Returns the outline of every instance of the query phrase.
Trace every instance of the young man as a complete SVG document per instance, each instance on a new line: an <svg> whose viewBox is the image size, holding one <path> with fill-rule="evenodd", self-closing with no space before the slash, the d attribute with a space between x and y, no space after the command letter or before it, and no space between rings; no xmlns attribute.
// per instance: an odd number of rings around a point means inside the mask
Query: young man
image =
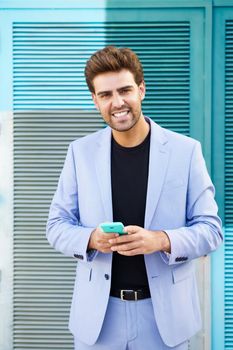
<svg viewBox="0 0 233 350"><path fill-rule="evenodd" d="M70 329L75 338L75 348L79 350L94 349L123 350L127 349L166 350L170 349L187 350L188 339L200 329L201 323L193 260L214 251L222 241L221 222L217 214L217 206L214 200L214 189L206 168L199 142L160 127L142 114L141 103L145 96L145 86L142 67L135 53L129 49L120 49L113 47L107 47L92 55L85 68L86 80L96 107L109 127L71 143L57 189L51 205L47 229L47 237L52 246L66 255L75 257L78 262L76 279L70 317ZM99 228L99 224L108 221L121 221L125 226L125 235L104 232Z"/></svg>

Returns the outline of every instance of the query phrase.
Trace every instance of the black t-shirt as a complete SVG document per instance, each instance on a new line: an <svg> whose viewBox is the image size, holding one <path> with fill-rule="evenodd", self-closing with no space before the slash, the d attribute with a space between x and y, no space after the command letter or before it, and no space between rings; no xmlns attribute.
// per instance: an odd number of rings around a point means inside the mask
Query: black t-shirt
<svg viewBox="0 0 233 350"><path fill-rule="evenodd" d="M150 131L146 138L140 145L131 148L119 146L112 137L111 158L111 171L112 191L113 217L114 221L120 221L125 225L136 225L144 227L144 222L146 201L149 161L150 137ZM111 289L127 289L148 288L148 282L144 258L144 255L137 255L129 257L121 255L114 251L113 255L112 274Z"/></svg>

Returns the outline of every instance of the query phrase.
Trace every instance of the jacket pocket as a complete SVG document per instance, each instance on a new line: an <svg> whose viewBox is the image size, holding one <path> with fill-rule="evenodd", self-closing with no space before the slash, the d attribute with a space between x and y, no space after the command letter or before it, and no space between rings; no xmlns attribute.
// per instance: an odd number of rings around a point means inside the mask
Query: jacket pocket
<svg viewBox="0 0 233 350"><path fill-rule="evenodd" d="M92 277L92 268L88 266L84 265L86 264L79 263L78 265L77 272L77 277L78 281L85 282L90 282Z"/></svg>
<svg viewBox="0 0 233 350"><path fill-rule="evenodd" d="M177 283L184 280L188 278L191 278L193 274L194 270L193 264L190 261L189 263L185 263L181 264L180 265L173 268L172 273L173 279L173 283Z"/></svg>

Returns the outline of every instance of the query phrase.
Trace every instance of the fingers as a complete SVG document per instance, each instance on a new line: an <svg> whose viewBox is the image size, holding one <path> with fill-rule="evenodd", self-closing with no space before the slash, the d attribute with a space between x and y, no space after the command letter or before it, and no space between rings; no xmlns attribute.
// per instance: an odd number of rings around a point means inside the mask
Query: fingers
<svg viewBox="0 0 233 350"><path fill-rule="evenodd" d="M92 232L89 243L89 248L95 249L102 252L111 252L111 248L110 250L111 244L109 243L109 239L113 239L117 237L118 235L119 234L111 233L105 233L99 228L97 228Z"/></svg>
<svg viewBox="0 0 233 350"><path fill-rule="evenodd" d="M113 252L116 251L120 254L128 256L132 256L141 254L145 254L149 252L151 250L148 247L150 244L149 238L148 231L138 226L132 226L134 225L125 227L125 230L128 234L111 239L109 241L112 245L111 249Z"/></svg>
<svg viewBox="0 0 233 350"><path fill-rule="evenodd" d="M129 234L133 234L138 232L141 228L141 227L134 225L129 225L124 227L124 231Z"/></svg>
<svg viewBox="0 0 233 350"><path fill-rule="evenodd" d="M120 235L117 237L115 237L108 240L111 245L115 245L120 244L127 242L132 241L132 237L130 237L127 235Z"/></svg>
<svg viewBox="0 0 233 350"><path fill-rule="evenodd" d="M118 237L114 238L110 238L109 236L109 242L114 245L117 244L122 244L122 243L131 241L137 238L129 235L132 235L138 233L142 230L142 228L138 226L132 225L124 227L124 230L126 234L122 235L118 235Z"/></svg>
<svg viewBox="0 0 233 350"><path fill-rule="evenodd" d="M102 252L106 253L107 252L111 252L111 245L109 241L109 239L113 239L117 237L119 235L117 234L110 234L101 232L99 236L98 236L96 240L97 244L97 249Z"/></svg>
<svg viewBox="0 0 233 350"><path fill-rule="evenodd" d="M120 252L120 251L124 252L133 250L138 248L139 246L138 241L135 241L131 242L123 244L115 245L111 247L111 250L114 251Z"/></svg>
<svg viewBox="0 0 233 350"><path fill-rule="evenodd" d="M143 230L141 227L134 225L126 226L124 230L127 234L121 235L114 233L106 233L102 231L99 227L94 231L92 239L95 242L91 245L96 249L104 253L108 253L116 251L120 254L129 256L138 254L142 254L142 239L141 234Z"/></svg>
<svg viewBox="0 0 233 350"><path fill-rule="evenodd" d="M132 256L139 255L143 254L139 248L135 249L125 251L119 250L118 253L125 256Z"/></svg>
<svg viewBox="0 0 233 350"><path fill-rule="evenodd" d="M116 251L119 253L120 251L124 252L128 251L133 250L140 247L140 241L137 236L138 235L125 235L121 236L121 234L119 237L109 240L109 242L111 245L111 249L112 251Z"/></svg>

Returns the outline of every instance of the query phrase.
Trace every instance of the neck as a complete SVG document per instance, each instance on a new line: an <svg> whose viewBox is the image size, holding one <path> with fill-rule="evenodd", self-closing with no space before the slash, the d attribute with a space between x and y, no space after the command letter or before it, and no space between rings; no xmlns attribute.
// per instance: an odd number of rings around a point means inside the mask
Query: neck
<svg viewBox="0 0 233 350"><path fill-rule="evenodd" d="M143 115L142 114L138 121L134 126L133 128L127 131L121 132L112 129L112 133L114 138L117 143L124 147L133 147L138 145L142 143L148 134L150 129L149 125L146 121Z"/></svg>

